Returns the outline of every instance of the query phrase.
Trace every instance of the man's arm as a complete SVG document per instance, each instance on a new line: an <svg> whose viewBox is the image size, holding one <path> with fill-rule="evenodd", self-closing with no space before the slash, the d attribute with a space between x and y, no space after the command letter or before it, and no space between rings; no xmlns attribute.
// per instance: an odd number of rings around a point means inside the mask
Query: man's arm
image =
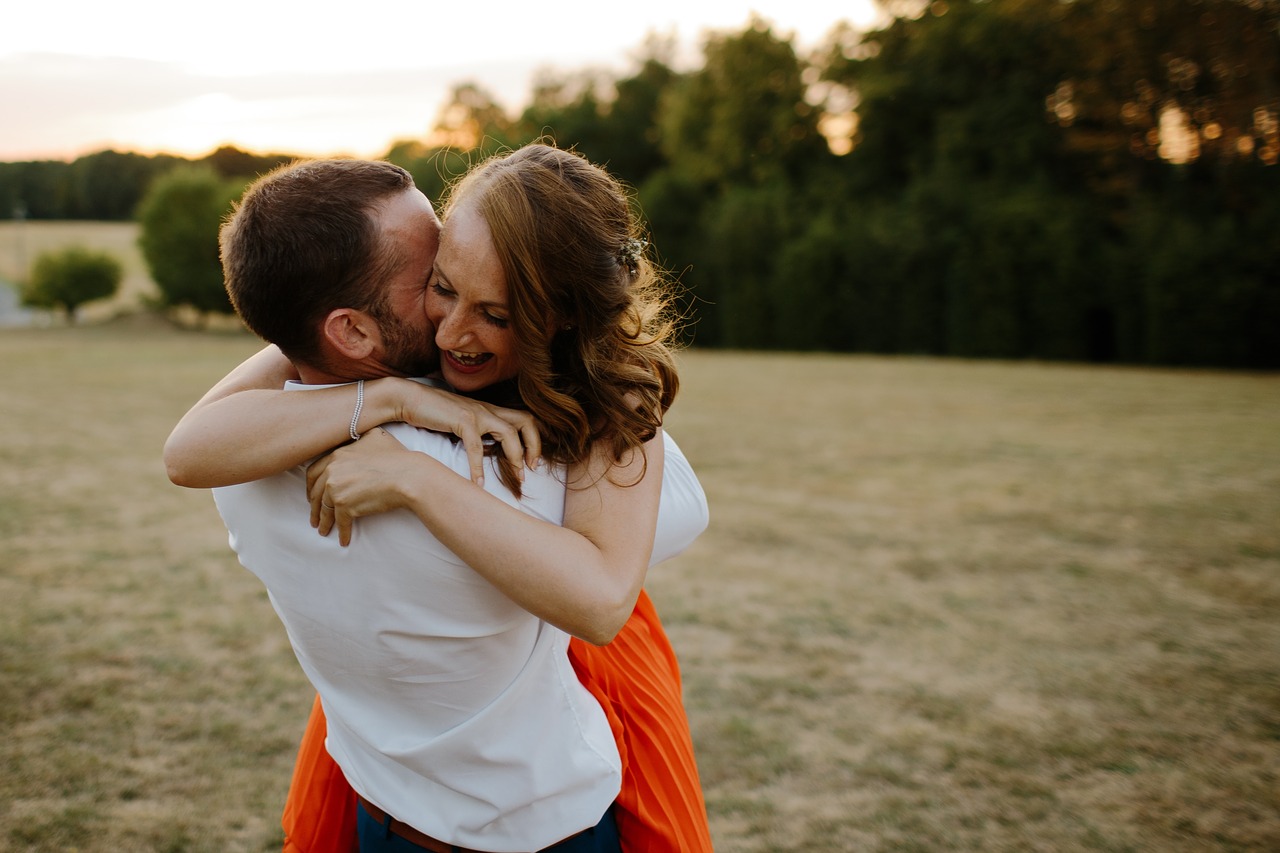
<svg viewBox="0 0 1280 853"><path fill-rule="evenodd" d="M292 365L275 346L269 346L242 363L206 393L176 425L164 446L164 460L170 480L181 487L206 488L233 485L277 474L347 442L358 395L355 384L312 389L306 395L282 391L285 382L298 377ZM467 450L473 480L483 477L483 436L488 435L501 442L503 452L517 471L535 460L540 447L533 419L526 413L480 403L406 379L390 377L365 382L358 426L362 433L380 424L405 421L424 428L459 436Z"/></svg>

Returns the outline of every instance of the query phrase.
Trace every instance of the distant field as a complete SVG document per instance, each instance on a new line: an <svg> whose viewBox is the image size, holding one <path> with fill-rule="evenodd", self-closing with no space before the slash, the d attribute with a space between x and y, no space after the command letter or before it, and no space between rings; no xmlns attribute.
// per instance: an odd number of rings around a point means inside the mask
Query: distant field
<svg viewBox="0 0 1280 853"><path fill-rule="evenodd" d="M114 299L86 305L81 310L81 316L87 320L101 319L140 307L142 298L158 294L137 245L138 227L137 223L53 221L0 221L0 279L14 283L25 280L35 259L43 252L78 245L111 253L122 263L125 273L119 293Z"/></svg>
<svg viewBox="0 0 1280 853"><path fill-rule="evenodd" d="M717 851L1269 851L1280 845L1280 375L907 359L693 352L682 357L684 385L669 425L701 476L712 503L712 527L687 554L652 571L649 586L678 649ZM0 330L5 392L0 414L0 764L0 851L278 851L279 813L311 695L258 582L235 563L209 496L168 485L158 455L172 423L209 385L259 344L244 334L184 334L142 318L80 329Z"/></svg>

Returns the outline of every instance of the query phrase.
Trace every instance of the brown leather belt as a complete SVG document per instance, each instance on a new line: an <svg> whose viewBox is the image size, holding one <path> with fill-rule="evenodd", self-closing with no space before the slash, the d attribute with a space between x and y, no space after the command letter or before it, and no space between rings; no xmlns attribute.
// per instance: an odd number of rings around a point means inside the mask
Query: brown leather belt
<svg viewBox="0 0 1280 853"><path fill-rule="evenodd" d="M381 809L361 796L359 796L359 801L368 814L378 823L385 826L389 823L389 832L433 853L483 853L485 852L457 846L444 842L427 835L405 823L389 816Z"/></svg>

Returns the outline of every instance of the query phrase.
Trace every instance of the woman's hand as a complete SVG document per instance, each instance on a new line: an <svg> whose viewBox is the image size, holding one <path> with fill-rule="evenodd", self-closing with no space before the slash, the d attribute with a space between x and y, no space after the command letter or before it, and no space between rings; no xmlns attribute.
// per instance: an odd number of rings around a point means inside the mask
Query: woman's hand
<svg viewBox="0 0 1280 853"><path fill-rule="evenodd" d="M523 481L524 466L532 468L541 454L540 437L535 420L530 413L480 402L420 383L406 380L396 380L394 386L397 402L395 417L388 419L431 430L456 435L461 441L467 453L471 478L477 484L483 485L484 440L486 436L499 443L503 454Z"/></svg>
<svg viewBox="0 0 1280 853"><path fill-rule="evenodd" d="M402 487L416 469L415 462L428 459L425 455L408 450L386 430L380 427L364 435L361 440L340 448L319 458L307 470L307 488L311 506L311 525L326 537L336 525L340 542L344 547L350 543L352 527L355 519L407 506L407 498Z"/></svg>

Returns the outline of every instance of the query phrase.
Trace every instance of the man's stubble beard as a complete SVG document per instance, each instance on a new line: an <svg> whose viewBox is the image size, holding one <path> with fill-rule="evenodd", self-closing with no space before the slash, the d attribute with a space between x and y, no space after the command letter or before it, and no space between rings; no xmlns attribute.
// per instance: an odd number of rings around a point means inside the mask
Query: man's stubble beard
<svg viewBox="0 0 1280 853"><path fill-rule="evenodd" d="M404 376L413 377L423 377L435 372L439 366L439 354L432 335L411 327L394 316L378 317L387 353L386 358L387 365Z"/></svg>

